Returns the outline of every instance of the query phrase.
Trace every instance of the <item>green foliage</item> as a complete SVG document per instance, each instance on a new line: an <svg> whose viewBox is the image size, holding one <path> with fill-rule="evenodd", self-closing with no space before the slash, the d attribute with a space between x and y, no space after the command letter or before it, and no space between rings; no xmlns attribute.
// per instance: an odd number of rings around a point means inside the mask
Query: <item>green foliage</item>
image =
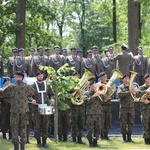
<svg viewBox="0 0 150 150"><path fill-rule="evenodd" d="M55 70L54 68L45 66L39 66L40 70L46 71L48 74L48 78L52 79L51 80L50 85L51 86L55 96L58 100L59 105L59 109L61 110L65 110L69 108L69 106L65 101L66 98L69 99L73 98L73 93L70 91L74 91L74 88L78 85L79 79L75 76L66 75L71 71L75 71L74 67L69 67L69 65L67 63L65 64L56 71Z"/></svg>

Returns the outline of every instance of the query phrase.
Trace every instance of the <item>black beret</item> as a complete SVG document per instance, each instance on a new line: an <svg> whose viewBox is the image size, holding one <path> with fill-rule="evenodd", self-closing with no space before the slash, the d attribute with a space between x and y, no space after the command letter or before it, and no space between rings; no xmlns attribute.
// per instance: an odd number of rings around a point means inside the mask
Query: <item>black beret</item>
<svg viewBox="0 0 150 150"><path fill-rule="evenodd" d="M35 48L33 47L32 46L29 50L33 52L35 51Z"/></svg>
<svg viewBox="0 0 150 150"><path fill-rule="evenodd" d="M98 49L97 46L93 46L91 49L91 50Z"/></svg>
<svg viewBox="0 0 150 150"><path fill-rule="evenodd" d="M107 49L111 50L109 49L114 49L114 47L113 46L109 46L110 47Z"/></svg>
<svg viewBox="0 0 150 150"><path fill-rule="evenodd" d="M130 77L128 76L130 75L126 74L121 78L124 79L126 77Z"/></svg>
<svg viewBox="0 0 150 150"><path fill-rule="evenodd" d="M128 45L122 44L121 46L122 50L127 50L128 49L127 46Z"/></svg>
<svg viewBox="0 0 150 150"><path fill-rule="evenodd" d="M43 51L43 48L42 47L38 47L37 50L38 51Z"/></svg>
<svg viewBox="0 0 150 150"><path fill-rule="evenodd" d="M58 48L59 50L60 48L58 45L54 47L54 50Z"/></svg>
<svg viewBox="0 0 150 150"><path fill-rule="evenodd" d="M13 52L18 52L18 48L15 47L13 48L12 49Z"/></svg>
<svg viewBox="0 0 150 150"><path fill-rule="evenodd" d="M87 54L92 54L92 51L90 50L85 53Z"/></svg>
<svg viewBox="0 0 150 150"><path fill-rule="evenodd" d="M24 75L21 71L17 71L13 74L16 75L20 76L24 78Z"/></svg>
<svg viewBox="0 0 150 150"><path fill-rule="evenodd" d="M148 78L149 76L150 78L150 74L148 73L146 73L143 78L144 79Z"/></svg>
<svg viewBox="0 0 150 150"><path fill-rule="evenodd" d="M20 52L24 52L24 50L25 49L21 48L17 51Z"/></svg>
<svg viewBox="0 0 150 150"><path fill-rule="evenodd" d="M77 52L79 55L79 53L83 54L83 50L78 50Z"/></svg>
<svg viewBox="0 0 150 150"><path fill-rule="evenodd" d="M91 82L89 84L91 85L95 83L96 82L94 78L92 80L91 78L89 82Z"/></svg>
<svg viewBox="0 0 150 150"><path fill-rule="evenodd" d="M99 73L99 77L101 77L105 75L107 73L103 71L104 72Z"/></svg>
<svg viewBox="0 0 150 150"><path fill-rule="evenodd" d="M143 47L139 46L135 49L138 50L142 50L142 48Z"/></svg>
<svg viewBox="0 0 150 150"><path fill-rule="evenodd" d="M45 51L50 51L50 48L46 48Z"/></svg>
<svg viewBox="0 0 150 150"><path fill-rule="evenodd" d="M6 81L10 81L10 78L8 77L6 78L4 78L3 83L3 85Z"/></svg>
<svg viewBox="0 0 150 150"><path fill-rule="evenodd" d="M37 73L36 71L36 76L41 75L39 74L44 74L44 72L42 71L38 71Z"/></svg>
<svg viewBox="0 0 150 150"><path fill-rule="evenodd" d="M104 50L104 53L109 52L109 49L105 49L107 50Z"/></svg>
<svg viewBox="0 0 150 150"><path fill-rule="evenodd" d="M74 51L76 51L76 49L77 48L73 47L69 50Z"/></svg>

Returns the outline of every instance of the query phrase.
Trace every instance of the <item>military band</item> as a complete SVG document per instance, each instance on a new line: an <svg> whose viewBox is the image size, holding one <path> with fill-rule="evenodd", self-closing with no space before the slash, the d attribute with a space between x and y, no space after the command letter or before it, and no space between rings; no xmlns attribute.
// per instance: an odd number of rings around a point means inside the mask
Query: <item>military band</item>
<svg viewBox="0 0 150 150"><path fill-rule="evenodd" d="M62 49L62 54L59 46L54 46L54 53L53 55L50 48L46 48L38 47L37 51L32 46L29 50L29 56L25 56L25 50L22 48L12 48L12 56L9 57L7 61L7 75L12 84L2 91L3 95L13 95L14 97L10 98L10 106L6 106L6 109L10 109L10 125L8 128L5 124L9 125L4 119L6 114L4 107L1 109L2 115L2 121L1 130L3 134L3 138L6 139L6 133L9 132L9 137L13 142L15 150L18 150L19 145L21 142L21 149L25 150L25 143L29 142L30 126L27 130L29 120L28 116L29 108L27 100L29 94L32 98L32 104L34 116L31 122L34 122L34 135L37 140L37 147L47 147L48 128L50 125L50 118L54 115L41 115L38 111L38 104L42 103L42 99L40 91L44 91L44 103L46 103L47 98L53 100L53 93L51 88L45 81L47 74L40 71L39 68L40 65L53 67L56 71L67 62L70 67L74 67L80 79L84 74L86 69L92 73L95 77L95 78L89 82L90 89L84 93L84 104L79 105L77 106L71 103L69 99L64 100L70 105L70 110L59 110L58 121L59 124L58 129L59 141L68 141L68 132L70 128L72 136L72 140L74 143L85 144L82 140L83 132L83 128L85 121L85 114L86 116L87 138L89 142L89 147L98 147L98 139L104 139L109 140L108 134L110 130L112 117L111 114L111 96L106 94L100 96L95 90L96 84L100 79L100 82L106 85L112 75L112 70L117 68L122 72L123 76L121 83L117 88L117 92L119 96L120 108L119 116L120 120L120 125L123 141L124 142L133 142L131 137L134 126L135 113L134 100L130 93L135 94L140 98L139 102L141 103L141 120L143 128L143 137L146 144L150 144L150 111L149 113L150 107L150 85L149 62L147 57L143 54L141 45L137 47L137 55L135 56L131 53L129 53L128 47L123 43L120 48L122 51L118 54L114 54L114 50L113 46L108 47L104 52L103 56L99 55L97 46L93 46L90 50L86 52L86 57L83 57L83 50L78 50L74 47L70 49L70 56L67 49ZM130 79L130 71L132 70L138 73L135 79L140 86L136 89L138 90L129 89ZM36 77L37 81L31 86L23 83L22 81L25 71L29 77ZM25 92L25 95L21 95L25 101L21 103L17 100L21 97L17 97L15 90L19 90L20 87L21 92ZM0 73L2 80L4 76L3 58L0 55ZM18 120L24 118L25 118L21 125L22 129L19 134L16 130L18 125ZM8 97L4 96L1 101L2 107L6 101L7 102ZM18 136L22 137L20 142ZM23 109L20 109L24 102ZM30 90L26 93L26 88ZM14 83L14 78L15 76L16 83ZM20 119L18 114L21 114ZM73 71L68 74L71 75ZM3 85L1 82L1 88ZM40 125L42 125L42 131ZM92 133L93 129L95 133ZM19 112L23 111L23 113Z"/></svg>

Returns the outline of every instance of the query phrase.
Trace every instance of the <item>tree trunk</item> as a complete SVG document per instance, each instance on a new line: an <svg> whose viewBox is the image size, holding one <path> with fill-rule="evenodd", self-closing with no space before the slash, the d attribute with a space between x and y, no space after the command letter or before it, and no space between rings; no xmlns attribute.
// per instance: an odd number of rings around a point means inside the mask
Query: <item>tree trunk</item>
<svg viewBox="0 0 150 150"><path fill-rule="evenodd" d="M134 0L128 0L128 38L129 48L131 52L135 55L136 53L136 48L139 44L139 40L140 32L139 33L140 27L140 3L134 2Z"/></svg>
<svg viewBox="0 0 150 150"><path fill-rule="evenodd" d="M116 0L113 0L113 36L114 42L117 42L117 38L116 27Z"/></svg>
<svg viewBox="0 0 150 150"><path fill-rule="evenodd" d="M17 9L17 25L18 27L16 33L16 46L19 48L25 48L25 16L26 12L25 14L26 10L26 0L18 0Z"/></svg>

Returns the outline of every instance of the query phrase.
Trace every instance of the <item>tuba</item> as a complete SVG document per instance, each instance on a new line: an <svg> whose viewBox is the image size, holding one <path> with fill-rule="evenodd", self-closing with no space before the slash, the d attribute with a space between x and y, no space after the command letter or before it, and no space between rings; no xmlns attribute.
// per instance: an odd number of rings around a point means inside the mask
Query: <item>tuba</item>
<svg viewBox="0 0 150 150"><path fill-rule="evenodd" d="M129 83L130 82L129 86L129 90L133 89L136 90L136 88L140 87L139 86L136 82L134 85L133 81L135 77L137 74L137 73L133 71L129 71L131 72L130 79ZM131 93L131 98L132 96L133 100L137 100L137 102L140 98L135 97L135 95Z"/></svg>
<svg viewBox="0 0 150 150"><path fill-rule="evenodd" d="M71 100L72 104L76 105L80 105L83 104L84 100L84 95L85 91L89 90L90 87L89 82L90 79L95 78L95 77L91 72L86 69L85 70L85 71L82 77L79 82L80 88L80 92L74 92L73 94L74 98L72 99Z"/></svg>
<svg viewBox="0 0 150 150"><path fill-rule="evenodd" d="M118 79L119 79L123 77L123 74L117 69L113 69L111 78L109 80L107 84L98 83L96 87L96 91L99 95L103 95L107 94L108 96L112 96L116 90L116 85L115 87L114 82ZM108 90L107 86L112 87L112 88Z"/></svg>
<svg viewBox="0 0 150 150"><path fill-rule="evenodd" d="M146 93L143 95L142 96L140 100L142 102L147 99L148 100L150 101L150 94ZM150 90L150 86L149 88L146 90Z"/></svg>

